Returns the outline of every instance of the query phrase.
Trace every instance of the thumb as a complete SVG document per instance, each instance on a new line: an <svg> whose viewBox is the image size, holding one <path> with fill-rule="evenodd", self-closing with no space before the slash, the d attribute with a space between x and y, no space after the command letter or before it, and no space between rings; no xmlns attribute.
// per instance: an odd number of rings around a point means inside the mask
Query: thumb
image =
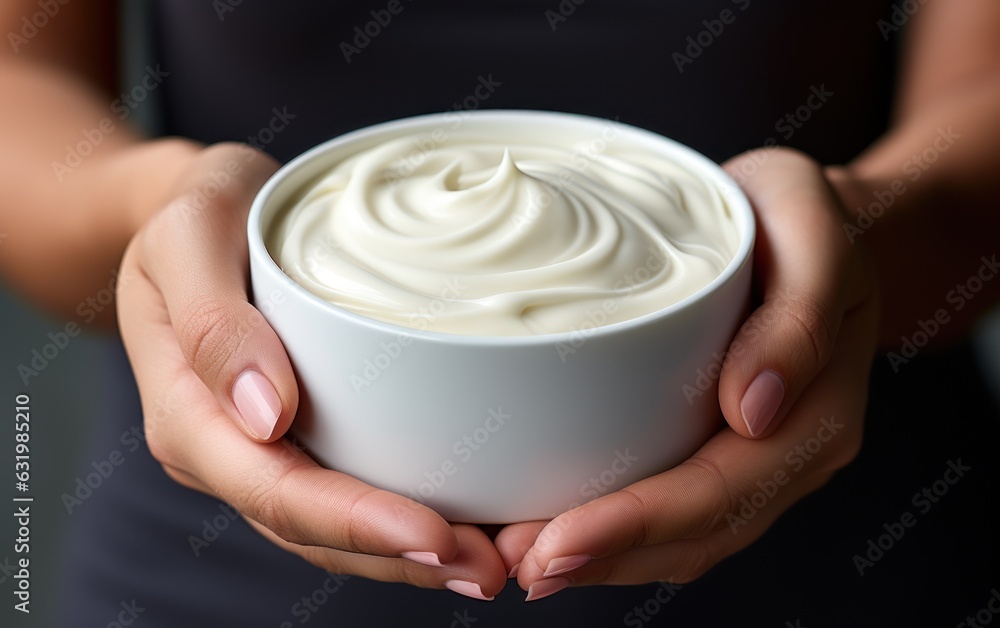
<svg viewBox="0 0 1000 628"><path fill-rule="evenodd" d="M248 436L263 443L279 439L289 428L298 406L298 391L292 368L281 342L256 308L248 302L248 247L245 234L248 211L254 195L279 165L265 154L242 145L222 144L204 150L180 182L173 202L153 218L141 235L141 265L162 295L168 319L187 363L223 407Z"/></svg>
<svg viewBox="0 0 1000 628"><path fill-rule="evenodd" d="M719 396L724 415L732 429L745 436L759 438L775 430L803 390L830 359L845 307L845 283L855 259L841 227L843 221L837 200L819 165L807 156L784 148L741 155L724 166L738 181L741 172L757 172L740 183L756 212L758 239L754 251L755 284L763 300L739 330L730 347L720 376Z"/></svg>

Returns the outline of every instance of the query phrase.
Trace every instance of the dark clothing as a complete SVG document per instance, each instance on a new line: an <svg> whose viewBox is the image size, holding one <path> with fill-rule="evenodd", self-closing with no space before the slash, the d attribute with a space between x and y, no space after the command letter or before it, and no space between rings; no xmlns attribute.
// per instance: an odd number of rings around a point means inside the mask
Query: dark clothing
<svg viewBox="0 0 1000 628"><path fill-rule="evenodd" d="M211 142L252 137L268 124L275 107L297 117L267 145L268 151L284 161L322 141L356 128L401 117L462 107L550 109L614 118L668 135L720 161L771 139L803 149L825 163L843 163L869 144L886 126L893 81L895 40L886 42L876 22L890 15L889 2L737 0L590 0L578 6L572 2L512 0L400 0L401 11L382 27L371 13L385 9L387 2L245 1L219 18L212 3L195 0L164 0L157 3L158 62L172 75L164 83L166 132ZM501 83L487 99L473 102L481 75ZM546 10L559 14L559 7L576 6L575 11L552 28ZM814 87L830 94L824 103L812 97ZM341 43L357 49L347 62Z"/></svg>

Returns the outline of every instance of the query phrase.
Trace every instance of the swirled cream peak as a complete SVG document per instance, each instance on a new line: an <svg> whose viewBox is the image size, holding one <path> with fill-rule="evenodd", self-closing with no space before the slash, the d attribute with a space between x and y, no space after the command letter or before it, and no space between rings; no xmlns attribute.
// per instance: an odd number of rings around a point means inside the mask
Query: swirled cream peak
<svg viewBox="0 0 1000 628"><path fill-rule="evenodd" d="M565 144L543 137L512 137L499 133L455 134L432 144L415 136L397 139L360 152L336 165L302 192L272 228L267 247L284 272L312 293L351 312L402 326L466 335L526 335L581 330L636 318L678 302L711 282L730 262L737 247L737 233L721 191L677 162L634 147L618 152L614 140Z"/></svg>

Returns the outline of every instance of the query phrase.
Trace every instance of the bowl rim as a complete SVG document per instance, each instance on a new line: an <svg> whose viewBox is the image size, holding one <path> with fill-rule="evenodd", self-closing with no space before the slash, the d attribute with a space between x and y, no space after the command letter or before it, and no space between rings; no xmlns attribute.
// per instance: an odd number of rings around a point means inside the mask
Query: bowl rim
<svg viewBox="0 0 1000 628"><path fill-rule="evenodd" d="M655 132L612 119L555 111L515 109L482 110L425 114L388 121L360 128L326 140L304 152L280 167L259 190L252 201L247 224L251 278L258 272L265 273L307 302L352 325L360 325L386 334L454 345L481 346L513 346L562 345L577 342L581 335L588 341L599 337L615 335L651 325L690 309L729 283L751 259L756 233L755 219L750 202L739 186L721 166L691 147ZM509 123L530 119L582 126L612 125L645 145L658 145L685 156L683 164L699 176L708 178L723 196L737 226L739 242L733 257L720 274L703 287L679 301L637 317L605 325L544 334L491 336L423 330L367 317L333 304L307 290L282 271L270 254L264 242L262 223L269 199L299 168L351 143L375 135L412 129L432 132L443 124L449 124L454 115L462 115L461 124L467 124L470 119Z"/></svg>

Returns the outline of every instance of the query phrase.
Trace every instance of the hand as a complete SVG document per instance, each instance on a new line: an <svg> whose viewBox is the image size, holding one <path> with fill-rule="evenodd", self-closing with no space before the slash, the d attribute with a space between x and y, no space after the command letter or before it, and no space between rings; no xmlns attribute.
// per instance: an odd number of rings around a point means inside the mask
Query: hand
<svg viewBox="0 0 1000 628"><path fill-rule="evenodd" d="M248 256L246 224L250 200L278 166L270 157L246 146L227 144L207 148L196 157L174 187L174 200L153 217L133 239L123 259L118 299L119 325L141 394L147 440L153 455L175 481L233 504L267 539L325 569L385 581L401 581L424 587L449 588L473 597L490 598L505 585L505 567L490 539L475 525L450 525L428 507L322 467L282 437L298 409L298 390L291 366L279 339L248 300Z"/></svg>
<svg viewBox="0 0 1000 628"><path fill-rule="evenodd" d="M752 543L793 503L826 483L835 471L849 463L860 449L869 371L875 347L877 312L875 289L861 251L849 242L842 228L845 218L841 203L820 166L803 155L783 148L743 154L727 163L725 168L740 182L757 212L758 234L754 257L756 286L762 300L733 340L720 377L719 400L728 425L683 464L580 506L549 521L518 524L502 529L495 541L508 569L517 565L517 582L529 591L528 600L547 596L569 585L638 584L656 580L683 583L694 580L723 559Z"/></svg>

